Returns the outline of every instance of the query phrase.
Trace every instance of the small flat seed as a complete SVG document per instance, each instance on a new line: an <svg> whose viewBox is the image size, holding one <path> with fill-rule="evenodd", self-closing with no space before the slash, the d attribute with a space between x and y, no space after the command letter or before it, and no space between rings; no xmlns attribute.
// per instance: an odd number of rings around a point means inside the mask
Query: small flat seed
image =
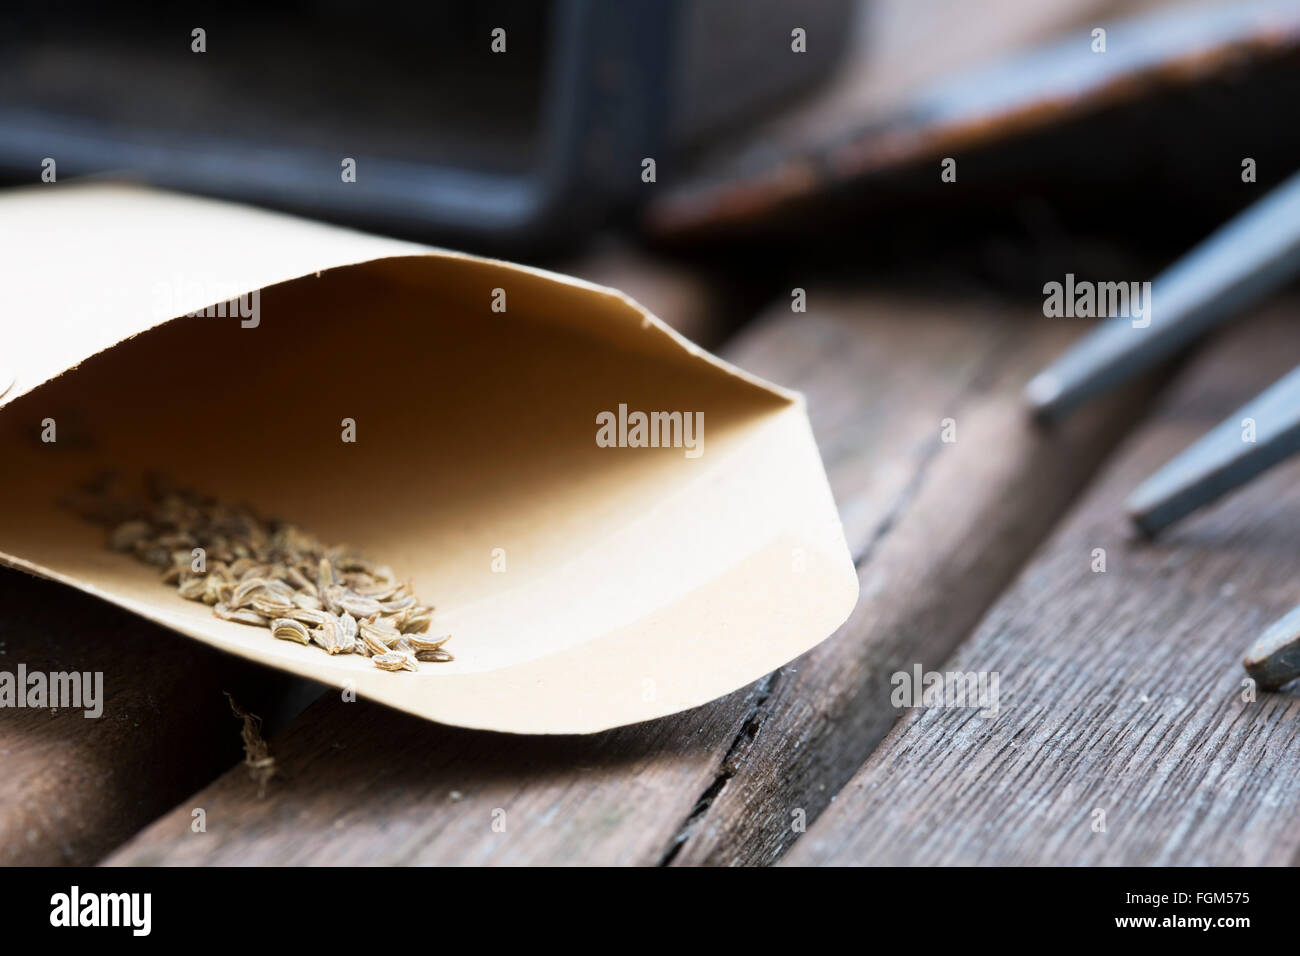
<svg viewBox="0 0 1300 956"><path fill-rule="evenodd" d="M308 644L312 639L311 635L303 624L295 620L287 618L277 618L271 623L272 636L279 639L288 640L301 644Z"/></svg>
<svg viewBox="0 0 1300 956"><path fill-rule="evenodd" d="M256 566L257 563L246 557L239 557L230 564L229 569L230 574L234 580L240 581L247 572Z"/></svg>
<svg viewBox="0 0 1300 956"><path fill-rule="evenodd" d="M321 609L321 600L314 594L309 594L303 591L294 594L294 604L303 607L317 611Z"/></svg>
<svg viewBox="0 0 1300 956"><path fill-rule="evenodd" d="M311 640L331 654L337 653L338 641L337 627L332 619L310 632Z"/></svg>
<svg viewBox="0 0 1300 956"><path fill-rule="evenodd" d="M205 589L202 599L205 604L212 605L219 603L228 598L229 586L228 584L215 577L208 577Z"/></svg>
<svg viewBox="0 0 1300 956"><path fill-rule="evenodd" d="M268 595L291 605L296 594L295 590L283 581L273 579L268 581L266 590Z"/></svg>
<svg viewBox="0 0 1300 956"><path fill-rule="evenodd" d="M245 583L257 580L264 585L269 583L266 579L270 568L263 563L252 561L252 559L239 579L239 583Z"/></svg>
<svg viewBox="0 0 1300 956"><path fill-rule="evenodd" d="M431 626L431 618L427 617L409 617L403 624L401 629L404 634L418 634L427 632Z"/></svg>
<svg viewBox="0 0 1300 956"><path fill-rule="evenodd" d="M260 594L253 597L250 603L252 608L263 615L270 617L279 617L289 615L295 610L300 610L290 601L283 600L277 596L272 596L268 594Z"/></svg>
<svg viewBox="0 0 1300 956"><path fill-rule="evenodd" d="M407 655L395 652L389 652L375 655L372 659L375 664L382 669L392 671L409 670L413 671L418 670L418 664Z"/></svg>
<svg viewBox="0 0 1300 956"><path fill-rule="evenodd" d="M178 588L178 594L183 598L190 600L201 600L208 589L208 581L204 578L194 578L180 584Z"/></svg>
<svg viewBox="0 0 1300 956"><path fill-rule="evenodd" d="M251 609L239 608L234 608L219 602L214 607L214 612L216 616L224 620L257 626L266 627L268 622L266 618Z"/></svg>
<svg viewBox="0 0 1300 956"><path fill-rule="evenodd" d="M151 533L150 525L146 522L141 520L131 520L117 526L110 535L109 543L111 548L118 551L126 551L133 550L140 543L148 538Z"/></svg>
<svg viewBox="0 0 1300 956"><path fill-rule="evenodd" d="M417 650L435 650L439 648L451 638L451 634L447 634L435 637L430 637L425 635L407 634L404 638Z"/></svg>
<svg viewBox="0 0 1300 956"><path fill-rule="evenodd" d="M234 589L230 604L235 607L241 607L251 603L252 598L258 593L265 590L267 583L265 579L259 576L254 576L241 581Z"/></svg>
<svg viewBox="0 0 1300 956"><path fill-rule="evenodd" d="M316 585L312 583L300 569L296 567L292 567L288 569L286 576L290 582L298 589L298 594L294 597L310 597L315 599L317 592ZM319 601L316 606L319 606Z"/></svg>
<svg viewBox="0 0 1300 956"><path fill-rule="evenodd" d="M371 563L363 557L353 554L339 554L335 560L335 565L339 571L346 573L369 573L372 569Z"/></svg>
<svg viewBox="0 0 1300 956"><path fill-rule="evenodd" d="M381 608L380 604L376 599L364 597L353 592L346 592L336 601L342 609L357 618L369 617L380 612Z"/></svg>
<svg viewBox="0 0 1300 956"><path fill-rule="evenodd" d="M389 646L383 641L369 632L365 627L362 627L360 632L361 636L361 641L364 645L372 654L381 655L388 653L390 650Z"/></svg>
<svg viewBox="0 0 1300 956"><path fill-rule="evenodd" d="M307 608L295 608L285 615L310 626L317 627L327 622L336 621L335 617L326 611Z"/></svg>
<svg viewBox="0 0 1300 956"><path fill-rule="evenodd" d="M398 595L402 588L383 582L358 581L356 576L348 576L354 580L349 580L349 586L356 594L382 602L390 599Z"/></svg>
<svg viewBox="0 0 1300 956"><path fill-rule="evenodd" d="M378 621L361 621L358 627L363 637L369 637L379 641L390 647L403 635L397 629Z"/></svg>
<svg viewBox="0 0 1300 956"><path fill-rule="evenodd" d="M380 609L387 614L392 614L415 605L416 601L415 597L411 595L405 595L405 596L387 601L380 604Z"/></svg>
<svg viewBox="0 0 1300 956"><path fill-rule="evenodd" d="M371 659L377 667L389 671L397 671L405 669L405 655L390 652L375 654Z"/></svg>
<svg viewBox="0 0 1300 956"><path fill-rule="evenodd" d="M328 588L335 584L332 566L328 558L323 557L318 561L317 578L317 585L318 593L322 593Z"/></svg>
<svg viewBox="0 0 1300 956"><path fill-rule="evenodd" d="M346 589L341 585L335 584L331 584L321 589L319 596L326 609L337 615L342 613L344 610L340 604L340 600L346 593Z"/></svg>

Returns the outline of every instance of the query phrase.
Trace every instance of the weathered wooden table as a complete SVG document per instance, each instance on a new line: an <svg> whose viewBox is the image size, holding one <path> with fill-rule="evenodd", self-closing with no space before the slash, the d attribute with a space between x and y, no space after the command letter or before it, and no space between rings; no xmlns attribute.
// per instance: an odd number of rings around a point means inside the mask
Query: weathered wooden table
<svg viewBox="0 0 1300 956"><path fill-rule="evenodd" d="M1131 540L1119 504L1138 480L1300 358L1295 299L1244 319L1179 369L1115 395L1049 434L1028 424L1018 393L1033 371L1084 330L1082 322L1044 318L1031 304L955 301L810 284L807 313L791 312L789 290L769 289L770 305L734 331L717 321L737 299L699 272L618 247L571 265L573 271L629 289L666 319L746 368L804 392L859 571L863 598L841 631L802 658L723 700L674 717L589 737L523 738L447 728L314 688L202 647L90 598L7 570L1 574L0 663L105 672L106 719L89 722L78 711L0 710L0 861L10 863L209 864L461 864L1288 863L1299 854L1300 697L1294 689L1243 700L1239 656L1261 626L1300 600L1300 462L1282 468L1150 545ZM891 700L891 674L916 668L999 673L1002 697L996 719L959 707L897 708ZM241 761L239 729L222 691L265 716L279 773L262 795ZM1106 549L1106 571L1094 572L1095 548ZM943 420L955 422L956 441L941 440Z"/></svg>
<svg viewBox="0 0 1300 956"><path fill-rule="evenodd" d="M691 338L772 381L804 391L861 581L861 603L839 632L802 658L727 698L674 717L588 737L523 738L440 727L224 656L86 596L0 568L0 665L103 671L108 700L101 721L67 711L0 709L0 863L217 864L563 864L1300 863L1300 690L1243 695L1241 654L1260 629L1300 600L1300 461L1283 467L1149 544L1130 538L1120 503L1144 476L1300 360L1300 300L1288 298L1241 320L1183 364L1110 397L1048 434L1029 425L1019 392L1032 374L1086 329L1081 321L1044 318L1034 301L908 294L873 281L716 274L614 241L558 268L625 290ZM1114 0L964 4L879 0L867 39L872 47L811 110L772 124L765 138L785 148L839 129L844 113L889 107L945 71L1133 9ZM996 718L969 707L899 708L891 699L896 672L996 672L1001 696ZM263 717L278 772L263 794L248 772L226 693ZM789 285L807 286L807 313L792 312Z"/></svg>

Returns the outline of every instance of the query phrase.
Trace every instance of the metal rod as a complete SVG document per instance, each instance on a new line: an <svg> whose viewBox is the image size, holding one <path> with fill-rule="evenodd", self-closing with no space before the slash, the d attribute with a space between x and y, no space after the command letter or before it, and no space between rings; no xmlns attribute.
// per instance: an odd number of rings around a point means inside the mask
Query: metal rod
<svg viewBox="0 0 1300 956"><path fill-rule="evenodd" d="M1027 385L1024 397L1039 420L1056 420L1087 400L1117 386L1173 354L1192 339L1277 290L1300 270L1300 176L1298 172L1200 244L1153 280L1147 327L1135 327L1128 316L1111 316Z"/></svg>
<svg viewBox="0 0 1300 956"><path fill-rule="evenodd" d="M1242 484L1287 457L1300 451L1300 368L1293 370L1152 475L1133 493L1125 504L1132 521L1149 536Z"/></svg>
<svg viewBox="0 0 1300 956"><path fill-rule="evenodd" d="M1300 607L1297 607L1267 628L1247 653L1243 663L1248 673L1263 690L1275 690L1294 679L1300 676Z"/></svg>

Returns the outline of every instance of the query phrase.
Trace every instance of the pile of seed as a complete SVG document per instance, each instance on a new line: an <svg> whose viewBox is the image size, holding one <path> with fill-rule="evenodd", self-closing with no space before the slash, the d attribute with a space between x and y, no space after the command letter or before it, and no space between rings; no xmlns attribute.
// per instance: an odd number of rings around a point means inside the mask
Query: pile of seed
<svg viewBox="0 0 1300 956"><path fill-rule="evenodd" d="M357 654L371 658L376 666L387 671L418 670L418 662L450 662L454 657L442 647L450 635L429 635L434 607L418 602L409 585L399 581L389 567L377 565L345 548L324 546L315 537L288 523L263 521L248 510L174 489L149 495L143 506L82 509L88 516L111 517L110 547L161 568L163 582L176 587L180 597L209 604L219 619L269 628L273 637L318 647L330 654Z"/></svg>

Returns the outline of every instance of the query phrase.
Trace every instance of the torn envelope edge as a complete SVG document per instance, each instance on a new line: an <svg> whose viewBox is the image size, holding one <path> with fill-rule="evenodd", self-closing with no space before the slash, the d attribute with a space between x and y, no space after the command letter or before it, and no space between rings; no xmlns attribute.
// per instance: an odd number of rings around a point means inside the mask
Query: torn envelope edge
<svg viewBox="0 0 1300 956"><path fill-rule="evenodd" d="M123 184L72 184L52 188L30 187L11 190L0 200L0 226L20 239L21 260L0 261L0 325L5 345L0 361L7 388L0 393L0 408L105 350L188 313L268 287L347 266L406 256L425 256L490 266L616 299L645 327L667 337L682 351L752 385L794 401L798 394L740 369L694 344L621 291L532 266L368 234L237 204ZM215 279L201 290L179 289L168 309L152 308L133 324L99 330L93 322L69 328L59 320L70 301L65 272L67 259L77 259L79 269L90 259L108 267L85 277L76 287L136 296L136 300L151 299L149 290L113 284L112 263L147 250L117 249L116 260L99 257L93 224L78 237L83 243L70 246L65 237L42 236L41 229L55 203L98 204L91 217L131 216L137 203L171 206L170 214L154 216L153 230L182 230L192 217L219 215L227 235L206 244L223 245L224 262L215 259L204 271ZM239 243L243 230L276 231L278 247L288 252L284 266L267 265L248 253L259 247ZM19 321L21 286L45 285L41 294L52 302L39 321ZM181 245L179 258L159 266L164 277L182 268L185 250ZM99 332L92 349L80 346L74 333Z"/></svg>

